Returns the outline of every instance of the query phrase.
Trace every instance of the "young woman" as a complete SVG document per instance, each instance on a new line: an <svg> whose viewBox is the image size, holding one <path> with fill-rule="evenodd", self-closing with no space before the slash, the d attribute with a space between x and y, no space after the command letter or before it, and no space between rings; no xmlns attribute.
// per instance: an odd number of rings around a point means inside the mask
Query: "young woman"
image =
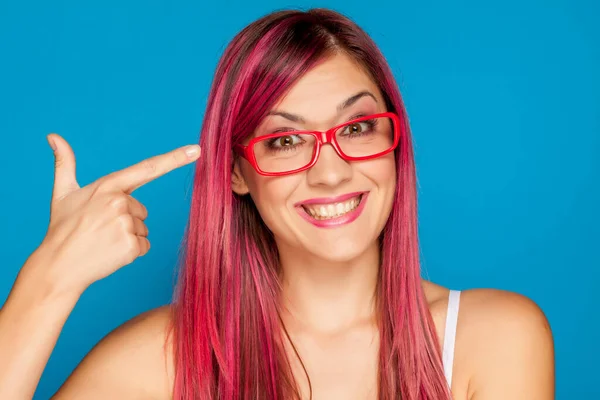
<svg viewBox="0 0 600 400"><path fill-rule="evenodd" d="M174 304L149 311L112 332L90 352L54 397L58 399L344 399L459 399L463 400L552 399L554 391L553 344L547 321L537 306L523 296L495 290L451 291L420 278L415 169L407 115L389 67L371 39L353 22L332 10L280 11L257 20L232 39L217 68L201 134L201 156L196 145L149 159L80 188L75 178L75 158L67 142L56 134L48 135L56 160L50 227L43 242L26 262L0 315L0 399L30 399L64 323L82 292L91 284L149 251L145 207L132 197L133 190L175 168L197 160L185 256Z"/></svg>

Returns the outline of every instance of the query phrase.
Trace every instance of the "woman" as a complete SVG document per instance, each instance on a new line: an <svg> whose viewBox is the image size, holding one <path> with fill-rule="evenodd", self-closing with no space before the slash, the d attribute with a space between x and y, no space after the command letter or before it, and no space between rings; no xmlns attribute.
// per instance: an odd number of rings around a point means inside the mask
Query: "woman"
<svg viewBox="0 0 600 400"><path fill-rule="evenodd" d="M175 168L198 160L184 261L174 303L138 316L107 336L90 352L55 396L59 399L155 398L198 399L553 399L553 344L547 321L537 306L523 296L494 290L452 291L419 278L415 172L408 119L389 67L371 39L351 21L331 10L279 11L254 22L234 38L218 65L201 134L202 156L194 146L158 156L80 188L75 179L75 158L67 142L56 134L48 136L57 158L50 224L45 240L26 262L0 315L1 398L30 398L67 316L86 287L147 252L146 208L130 195L137 188Z"/></svg>

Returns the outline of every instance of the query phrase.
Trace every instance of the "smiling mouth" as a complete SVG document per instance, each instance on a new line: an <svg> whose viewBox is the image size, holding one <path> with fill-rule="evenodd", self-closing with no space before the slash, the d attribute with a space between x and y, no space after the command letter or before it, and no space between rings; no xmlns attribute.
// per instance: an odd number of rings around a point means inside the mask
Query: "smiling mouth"
<svg viewBox="0 0 600 400"><path fill-rule="evenodd" d="M326 220L340 217L353 211L359 206L363 197L364 193L342 202L323 204L317 204L301 205L308 215L317 220Z"/></svg>

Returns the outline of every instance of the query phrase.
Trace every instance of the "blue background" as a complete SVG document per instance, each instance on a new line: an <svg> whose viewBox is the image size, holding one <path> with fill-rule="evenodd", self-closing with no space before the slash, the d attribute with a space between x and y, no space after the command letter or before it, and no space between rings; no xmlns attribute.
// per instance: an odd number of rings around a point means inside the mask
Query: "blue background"
<svg viewBox="0 0 600 400"><path fill-rule="evenodd" d="M44 136L53 131L65 136L76 152L79 184L87 184L103 175L178 146L196 142L214 69L227 42L245 25L275 8L329 6L349 15L370 33L390 62L405 99L414 133L420 192L420 226L424 274L433 281L457 289L492 287L520 292L534 299L548 315L556 341L557 399L600 398L597 295L599 278L600 132L600 3L589 0L421 1L221 2L206 6L197 1L108 1L101 2L57 1L3 2L0 6L0 222L0 243L3 258L0 270L0 305L5 299L22 263L41 241L47 227L53 175L53 156ZM142 311L167 303L171 297L175 264L188 211L192 170L189 165L139 189L135 196L149 208L148 224L153 247L148 255L88 289L71 315L39 385L36 399L48 399L94 344L115 327Z"/></svg>

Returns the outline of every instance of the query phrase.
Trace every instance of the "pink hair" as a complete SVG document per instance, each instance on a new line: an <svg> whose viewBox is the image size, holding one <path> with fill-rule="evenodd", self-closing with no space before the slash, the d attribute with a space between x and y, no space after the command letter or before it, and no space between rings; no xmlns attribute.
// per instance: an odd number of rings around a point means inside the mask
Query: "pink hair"
<svg viewBox="0 0 600 400"><path fill-rule="evenodd" d="M174 398L180 400L299 399L299 393L283 344L289 338L279 316L279 264L277 251L272 235L261 219L250 197L234 195L231 189L231 171L234 160L233 147L253 132L274 103L306 72L333 53L344 52L357 61L379 86L390 111L396 111L405 125L396 154L398 177L394 205L381 237L381 259L377 292L380 343L378 392L380 399L450 399L450 392L444 376L438 340L420 281L415 167L408 119L399 91L385 59L368 35L349 19L331 10L314 9L307 11L281 11L270 14L250 24L232 40L218 64L210 94L201 134L202 157L197 161L189 223L186 230L183 260L174 300L173 339L175 354L175 375Z"/></svg>

